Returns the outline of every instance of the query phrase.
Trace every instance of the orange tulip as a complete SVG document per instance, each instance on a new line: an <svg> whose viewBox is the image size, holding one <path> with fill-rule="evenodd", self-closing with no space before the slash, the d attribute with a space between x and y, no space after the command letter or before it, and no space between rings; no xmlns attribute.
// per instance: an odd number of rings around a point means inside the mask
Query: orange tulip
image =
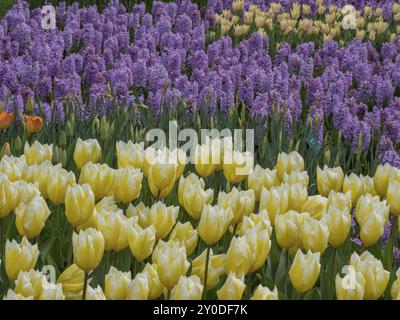
<svg viewBox="0 0 400 320"><path fill-rule="evenodd" d="M42 128L43 124L43 120L41 117L37 116L31 116L25 115L24 117L25 121L25 125L28 132L32 134L34 133L38 133Z"/></svg>
<svg viewBox="0 0 400 320"><path fill-rule="evenodd" d="M14 114L11 112L2 111L1 113L0 111L0 129L6 129L10 127L11 123L12 123L14 118Z"/></svg>

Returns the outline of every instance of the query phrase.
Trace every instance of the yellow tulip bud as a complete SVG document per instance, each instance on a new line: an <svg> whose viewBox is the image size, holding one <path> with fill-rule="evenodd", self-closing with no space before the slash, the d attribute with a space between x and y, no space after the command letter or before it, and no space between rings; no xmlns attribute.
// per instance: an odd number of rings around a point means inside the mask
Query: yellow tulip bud
<svg viewBox="0 0 400 320"><path fill-rule="evenodd" d="M39 300L65 300L65 297L62 290L62 284L46 283L46 285L44 286L39 298Z"/></svg>
<svg viewBox="0 0 400 320"><path fill-rule="evenodd" d="M101 287L99 286L95 287L97 288L92 288L89 284L87 287L86 296L86 300L106 300L106 298Z"/></svg>
<svg viewBox="0 0 400 320"><path fill-rule="evenodd" d="M399 201L400 195L400 182L395 180L393 180L389 182L387 192L387 200L390 207L390 212L396 216L400 216L400 205Z"/></svg>
<svg viewBox="0 0 400 320"><path fill-rule="evenodd" d="M63 169L57 169L59 170L54 169L48 176L47 189L47 194L50 201L55 205L59 205L65 202L66 193L68 186L72 186L76 183L75 176L73 172L69 172Z"/></svg>
<svg viewBox="0 0 400 320"><path fill-rule="evenodd" d="M99 200L106 196L112 195L114 191L116 180L116 170L111 168L106 164L94 164L89 162L82 167L79 180L79 184L89 184L95 196L96 200Z"/></svg>
<svg viewBox="0 0 400 320"><path fill-rule="evenodd" d="M15 221L17 229L20 235L29 238L27 239L32 239L39 235L43 228L47 219L50 215L50 211L44 199L38 196L33 199L27 203L22 202L15 210L16 219Z"/></svg>
<svg viewBox="0 0 400 320"><path fill-rule="evenodd" d="M327 207L328 199L319 195L315 195L317 196L312 196L308 197L307 201L305 202L300 211L303 212L308 212L314 218L319 220L322 216L327 211Z"/></svg>
<svg viewBox="0 0 400 320"><path fill-rule="evenodd" d="M38 188L38 183L34 184L28 183L22 180L18 180L20 181L16 181L11 184L11 187L17 191L17 195L18 195L16 203L18 207L18 205L23 202L29 202L34 198L38 196L41 196L40 192Z"/></svg>
<svg viewBox="0 0 400 320"><path fill-rule="evenodd" d="M300 211L307 201L308 197L308 193L307 188L303 185L299 183L294 183L296 184L288 185L283 185L281 186L286 186L288 188L289 198L289 209L297 211Z"/></svg>
<svg viewBox="0 0 400 320"><path fill-rule="evenodd" d="M282 186L272 187L269 191L265 188L262 189L260 199L259 210L266 210L269 216L270 221L274 226L276 216L280 214L286 213L289 209L289 191L287 187L280 185Z"/></svg>
<svg viewBox="0 0 400 320"><path fill-rule="evenodd" d="M303 171L304 169L304 160L300 154L295 151L292 152L288 154L287 154L283 152L278 155L277 163L276 165L278 179L279 178L282 182L283 178L283 174L285 173L289 174L294 171Z"/></svg>
<svg viewBox="0 0 400 320"><path fill-rule="evenodd" d="M142 273L144 273L147 277L149 285L149 290L148 299L156 299L160 297L163 292L164 288L160 281L157 270L157 265L146 264L145 268L144 268Z"/></svg>
<svg viewBox="0 0 400 320"><path fill-rule="evenodd" d="M153 249L156 242L155 229L153 225L143 230L139 225L134 225L128 229L128 240L130 249L133 255L138 261L142 261L151 255Z"/></svg>
<svg viewBox="0 0 400 320"><path fill-rule="evenodd" d="M338 209L344 211L342 210L348 209L348 211L351 211L352 207L351 198L351 192L345 193L341 193L331 190L328 197L327 207L328 211L330 207L334 207Z"/></svg>
<svg viewBox="0 0 400 320"><path fill-rule="evenodd" d="M161 282L166 288L170 290L177 284L180 277L185 275L190 265L186 258L186 251L184 247L182 247L178 241L172 241L164 242L160 239L157 252L155 256L153 255L154 262L157 266L157 271Z"/></svg>
<svg viewBox="0 0 400 320"><path fill-rule="evenodd" d="M251 256L249 272L254 272L260 269L265 263L271 248L271 242L269 234L267 229L257 232L255 229L249 231L249 232L245 234L246 241L249 247L251 252Z"/></svg>
<svg viewBox="0 0 400 320"><path fill-rule="evenodd" d="M340 191L343 185L344 175L343 171L341 167L330 168L325 165L323 169L317 168L317 182L318 192L323 196L328 196L329 192L332 190L336 192Z"/></svg>
<svg viewBox="0 0 400 320"><path fill-rule="evenodd" d="M110 300L122 300L126 299L127 291L131 281L131 272L122 272L113 267L112 265L108 273L105 277L105 288L104 292L107 299Z"/></svg>
<svg viewBox="0 0 400 320"><path fill-rule="evenodd" d="M336 275L335 282L336 292L336 296L338 300L363 300L364 298L366 282L364 277L361 272L356 271L353 266L346 266L343 268L347 268L347 273L342 279L339 274Z"/></svg>
<svg viewBox="0 0 400 320"><path fill-rule="evenodd" d="M148 216L148 224L153 225L156 231L156 240L162 239L168 235L172 229L175 223L178 216L179 211L179 207L177 205L176 207L172 206L167 207L163 202L157 202L151 207Z"/></svg>
<svg viewBox="0 0 400 320"><path fill-rule="evenodd" d="M0 163L0 172L7 176L11 183L12 182L17 181L21 179L22 179L22 174L25 169L26 169L27 165L25 156L23 154L20 158L5 155L1 158Z"/></svg>
<svg viewBox="0 0 400 320"><path fill-rule="evenodd" d="M245 289L246 285L245 285L243 280L239 278L232 272L228 276L224 284L217 292L217 296L219 300L239 300L241 299Z"/></svg>
<svg viewBox="0 0 400 320"><path fill-rule="evenodd" d="M251 250L247 242L246 237L234 237L231 241L229 248L227 252L226 257L224 268L226 274L233 272L239 276L243 276L248 273L252 262Z"/></svg>
<svg viewBox="0 0 400 320"><path fill-rule="evenodd" d="M293 286L298 293L303 293L311 289L315 284L319 276L320 270L320 252L313 253L309 250L305 255L299 248L289 271L289 277Z"/></svg>
<svg viewBox="0 0 400 320"><path fill-rule="evenodd" d="M342 245L346 240L350 231L351 227L351 216L348 208L343 209L339 209L333 206L329 206L327 213L322 216L322 220L327 226L329 230L329 238L328 240L329 244L336 248Z"/></svg>
<svg viewBox="0 0 400 320"><path fill-rule="evenodd" d="M353 173L352 172L349 176L345 176L343 184L343 192L346 193L351 190L352 202L353 206L355 206L360 196L364 194L365 190L365 188L363 178L358 176Z"/></svg>
<svg viewBox="0 0 400 320"><path fill-rule="evenodd" d="M182 275L179 280L177 285L172 289L170 299L173 300L201 300L202 296L203 289L203 285L201 283L200 279L197 275L193 275L188 277Z"/></svg>
<svg viewBox="0 0 400 320"><path fill-rule="evenodd" d="M42 272L31 269L32 270L26 271L21 271L18 275L17 279L15 281L15 288L14 290L16 294L20 294L26 297L32 296L36 301L39 297L43 289L44 284L47 282Z"/></svg>
<svg viewBox="0 0 400 320"><path fill-rule="evenodd" d="M397 300L399 299L400 291L400 268L399 268L396 273L397 278L393 283L391 289L391 295L393 300Z"/></svg>
<svg viewBox="0 0 400 320"><path fill-rule="evenodd" d="M220 276L224 273L224 267L226 256L226 254L214 255L212 249L210 249L210 253L208 269L207 284L207 290L211 290L217 286L220 280ZM192 275L196 275L200 277L202 285L204 283L205 266L206 258L206 254L207 248L197 257L192 261Z"/></svg>
<svg viewBox="0 0 400 320"><path fill-rule="evenodd" d="M24 154L28 165L38 164L38 165L46 161L51 161L53 156L53 145L41 144L37 141L36 141L30 146L26 141L24 148Z"/></svg>
<svg viewBox="0 0 400 320"><path fill-rule="evenodd" d="M73 249L74 263L87 274L90 271L95 269L99 264L103 256L104 252L104 238L102 233L92 228L90 228L83 231L80 231L78 235L74 231L72 239Z"/></svg>
<svg viewBox="0 0 400 320"><path fill-rule="evenodd" d="M141 201L135 208L132 204L129 205L127 210L126 213L127 218L136 217L138 218L138 223L140 227L145 228L146 228L150 225L148 221L149 214L150 208L146 207Z"/></svg>
<svg viewBox="0 0 400 320"><path fill-rule="evenodd" d="M373 178L369 177L370 176L365 176L364 178L363 176L364 188L364 194L370 194L374 196L377 196L377 194L375 190L374 185Z"/></svg>
<svg viewBox="0 0 400 320"><path fill-rule="evenodd" d="M62 285L62 289L64 294L67 298L69 297L74 298L72 297L82 298L82 292L84 284L84 272L75 264L73 264L70 266L61 273L57 280L57 283Z"/></svg>
<svg viewBox="0 0 400 320"><path fill-rule="evenodd" d="M104 238L104 246L106 251L114 250L116 251L120 251L124 249L128 246L128 237L130 226L134 224L134 219L132 218L128 220L123 214L122 211L113 212L109 212L102 210L96 213L96 229L101 232Z"/></svg>
<svg viewBox="0 0 400 320"><path fill-rule="evenodd" d="M115 200L122 203L126 204L131 202L138 197L139 197L142 185L143 173L139 169L135 169L132 167L127 167L116 170L116 180L114 192Z"/></svg>
<svg viewBox="0 0 400 320"><path fill-rule="evenodd" d="M365 287L365 293L364 298L368 300L376 300L382 295L385 290L387 286L389 281L390 273L384 269L381 261L375 258L372 254L365 250L360 256L355 252L351 255L350 260L350 264L355 268L357 272L361 272L364 277L366 282Z"/></svg>
<svg viewBox="0 0 400 320"><path fill-rule="evenodd" d="M172 231L169 237L169 240L178 240L181 244L183 246L186 248L187 255L189 256L193 253L197 246L198 240L198 234L197 230L194 230L191 223L187 222L183 224L180 222L178 222L175 227Z"/></svg>
<svg viewBox="0 0 400 320"><path fill-rule="evenodd" d="M30 167L29 166L31 172L30 177L30 181L28 182L37 183L38 187L43 198L46 199L48 198L47 189L48 181L51 174L53 170L57 170L57 171L61 169L61 165L60 164L55 166L52 165L50 161L46 161L38 165L34 165Z"/></svg>
<svg viewBox="0 0 400 320"><path fill-rule="evenodd" d="M0 173L0 219L2 219L9 215L15 208L17 204L18 199L18 195L17 191L12 185L6 175Z"/></svg>
<svg viewBox="0 0 400 320"><path fill-rule="evenodd" d="M297 247L300 245L303 220L308 219L309 215L308 213L300 214L295 211L289 211L282 215L277 215L275 223L275 235L279 246L287 250L293 247Z"/></svg>
<svg viewBox="0 0 400 320"><path fill-rule="evenodd" d="M264 287L260 284L256 289L254 292L252 297L251 300L279 300L278 293L276 286L274 287L273 291L269 290L269 288L265 287Z"/></svg>
<svg viewBox="0 0 400 320"><path fill-rule="evenodd" d="M281 184L277 176L277 170L263 169L257 164L254 169L252 173L248 177L248 188L254 190L256 201L260 201L261 191L264 186L268 191L272 187Z"/></svg>
<svg viewBox="0 0 400 320"><path fill-rule="evenodd" d="M8 289L7 293L4 297L3 300L33 300L33 296L31 296L25 297L24 295L15 293L13 290L9 289Z"/></svg>
<svg viewBox="0 0 400 320"><path fill-rule="evenodd" d="M249 215L253 212L255 205L255 196L253 190L241 191L234 187L229 194L222 191L219 193L218 200L218 205L226 209L229 207L231 208L234 215L234 218L231 223L236 224L242 221L243 217Z"/></svg>
<svg viewBox="0 0 400 320"><path fill-rule="evenodd" d="M150 289L149 288L149 281L146 273L138 273L132 281L128 286L126 299L129 300L147 300L149 296Z"/></svg>
<svg viewBox="0 0 400 320"><path fill-rule="evenodd" d="M122 141L116 142L116 152L118 164L118 168L122 168L126 167L131 166L138 169L143 169L144 155L144 143L142 142L135 145L131 140L126 143Z"/></svg>
<svg viewBox="0 0 400 320"><path fill-rule="evenodd" d="M224 155L224 162L223 167L224 175L226 179L230 184L234 184L239 183L244 180L252 173L254 164L254 160L252 154L249 152L243 152L243 153L235 151L231 151Z"/></svg>
<svg viewBox="0 0 400 320"><path fill-rule="evenodd" d="M205 243L210 246L218 242L225 233L230 224L234 217L233 213L231 208L224 209L218 206L205 205L202 212L198 226L198 232L200 236Z"/></svg>
<svg viewBox="0 0 400 320"><path fill-rule="evenodd" d="M376 191L381 198L385 198L386 196L387 191L390 177L393 170L392 166L388 164L383 164L385 165L378 165L375 172L374 177L374 186Z"/></svg>
<svg viewBox="0 0 400 320"><path fill-rule="evenodd" d="M65 214L69 223L75 226L81 225L87 222L92 216L95 205L95 197L91 189L90 185L86 184L82 185L78 185L68 186L65 198Z"/></svg>
<svg viewBox="0 0 400 320"><path fill-rule="evenodd" d="M78 139L75 146L74 155L74 160L76 165L78 169L80 169L89 162L96 163L100 160L101 154L101 147L96 139L89 139L84 141L79 138Z"/></svg>
<svg viewBox="0 0 400 320"><path fill-rule="evenodd" d="M159 198L163 198L168 196L172 190L176 181L178 164L176 158L172 157L170 153L166 148L162 150L157 150L155 159L150 163L148 174L148 180L149 188L154 197Z"/></svg>
<svg viewBox="0 0 400 320"><path fill-rule="evenodd" d="M175 180L178 180L182 175L185 169L185 167L187 163L187 157L185 152L181 149L175 149L169 153L171 154L171 155L174 160L175 158L176 167L176 171Z"/></svg>
<svg viewBox="0 0 400 320"><path fill-rule="evenodd" d="M309 184L309 177L307 171L293 171L289 174L288 175L285 171L283 174L283 180L282 182L289 185L297 184L298 183L302 185L306 188L308 188Z"/></svg>
<svg viewBox="0 0 400 320"><path fill-rule="evenodd" d="M21 243L19 244L13 239L11 243L8 239L6 242L5 251L5 270L7 275L10 280L15 280L21 271L28 271L34 268L37 262L39 254L39 250L37 244L31 245L27 239L28 238L23 237Z"/></svg>
<svg viewBox="0 0 400 320"><path fill-rule="evenodd" d="M365 246L370 246L376 243L380 238L383 234L385 227L384 217L383 217L378 213L372 212L367 215L360 226L360 237L363 242Z"/></svg>
<svg viewBox="0 0 400 320"><path fill-rule="evenodd" d="M312 218L303 221L302 230L302 244L304 249L309 250L313 252L318 252L322 254L325 250L327 248L329 236L329 230L326 224L322 221Z"/></svg>
<svg viewBox="0 0 400 320"><path fill-rule="evenodd" d="M196 219L200 218L201 212L205 204L210 204L213 199L214 193L212 189L205 190L205 183L203 179L199 179L195 174L191 173L187 178L181 177L179 182L178 189L178 196L180 205L188 212L190 216Z"/></svg>
<svg viewBox="0 0 400 320"><path fill-rule="evenodd" d="M243 236L247 233L254 229L256 232L260 232L265 230L268 232L268 236L271 237L272 233L272 228L271 223L270 223L268 214L266 210L262 210L262 211L256 214L253 213L248 216L244 217L242 223L240 223L237 229L237 233L241 236Z"/></svg>

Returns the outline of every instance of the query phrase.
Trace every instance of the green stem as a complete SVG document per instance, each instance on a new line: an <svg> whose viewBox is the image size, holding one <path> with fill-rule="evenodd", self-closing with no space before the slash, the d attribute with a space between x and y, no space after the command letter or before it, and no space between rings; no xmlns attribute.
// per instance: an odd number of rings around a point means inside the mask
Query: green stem
<svg viewBox="0 0 400 320"><path fill-rule="evenodd" d="M3 254L4 250L3 245L4 247L3 242L3 236L4 230L3 230L4 228L3 223L4 225L3 219L0 219L0 259L3 260L2 257L3 259Z"/></svg>
<svg viewBox="0 0 400 320"><path fill-rule="evenodd" d="M336 262L336 255L337 249L335 246L333 249L333 254L331 267L330 278L329 296L329 297L332 301L333 300L334 294L335 283L334 280L335 275L334 273Z"/></svg>
<svg viewBox="0 0 400 320"><path fill-rule="evenodd" d="M69 242L68 252L67 261L67 266L70 266L72 262L73 256L73 255L72 237L74 229L72 225L69 225L69 238L68 236Z"/></svg>
<svg viewBox="0 0 400 320"><path fill-rule="evenodd" d="M88 273L85 272L84 277L84 284L83 289L82 300L86 300L86 296L88 281Z"/></svg>
<svg viewBox="0 0 400 320"><path fill-rule="evenodd" d="M206 260L205 264L204 279L204 284L202 297L204 301L206 298L207 285L208 277L208 270L209 260L210 256L211 246L207 246Z"/></svg>

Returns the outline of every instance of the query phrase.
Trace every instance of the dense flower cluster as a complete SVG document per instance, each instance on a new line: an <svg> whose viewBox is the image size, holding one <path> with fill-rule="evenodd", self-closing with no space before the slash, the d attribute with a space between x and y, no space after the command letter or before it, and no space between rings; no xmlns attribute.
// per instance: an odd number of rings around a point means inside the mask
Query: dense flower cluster
<svg viewBox="0 0 400 320"><path fill-rule="evenodd" d="M154 1L151 13L146 12L144 4L135 5L129 12L115 0L101 13L95 7L79 8L77 3L69 7L61 3L57 8L57 30L46 31L41 28L41 9L29 10L26 2L20 1L7 13L0 24L0 100L4 110L22 113L28 101L33 100L32 112L43 114L46 122L50 122L54 110L57 118L64 119L63 101L68 97L84 99L77 109L84 116L106 113L114 105L110 95L115 95L125 103L144 103L157 112L174 106L184 101L191 109L205 108L210 111L218 109L228 112L230 108L243 103L253 116L267 116L279 110L286 113L288 133L291 123L300 121L304 116L315 131L318 140L322 141L327 127L332 126L341 132L346 142L354 150L368 150L372 137L380 136L378 151L384 162L400 167L400 158L396 150L400 142L400 39L396 37L376 48L371 41L352 40L342 48L339 42L326 40L320 48L313 42L290 44L282 38L275 53L271 51L273 41L268 33L253 32L244 39L227 36L213 39L217 16L225 9L232 7L232 1L210 1L203 11L188 0L166 3ZM392 1L354 1L357 9L363 12L367 4L375 11L379 8L383 21L397 24L396 8ZM272 1L245 1L244 8L256 3L263 10L269 10ZM292 1L274 1L280 3L282 11L291 11ZM313 1L298 1L310 6L310 16L314 15L317 8ZM324 6L335 5L340 9L347 1L326 1Z"/></svg>

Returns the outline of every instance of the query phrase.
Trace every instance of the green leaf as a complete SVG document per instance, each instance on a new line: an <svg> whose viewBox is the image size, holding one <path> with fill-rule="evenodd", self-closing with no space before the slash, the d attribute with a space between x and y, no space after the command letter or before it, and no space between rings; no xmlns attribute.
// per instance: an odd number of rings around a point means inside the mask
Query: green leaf
<svg viewBox="0 0 400 320"><path fill-rule="evenodd" d="M317 289L319 288L314 288L312 289L306 293L303 299L304 300L319 300L321 299L319 290Z"/></svg>

